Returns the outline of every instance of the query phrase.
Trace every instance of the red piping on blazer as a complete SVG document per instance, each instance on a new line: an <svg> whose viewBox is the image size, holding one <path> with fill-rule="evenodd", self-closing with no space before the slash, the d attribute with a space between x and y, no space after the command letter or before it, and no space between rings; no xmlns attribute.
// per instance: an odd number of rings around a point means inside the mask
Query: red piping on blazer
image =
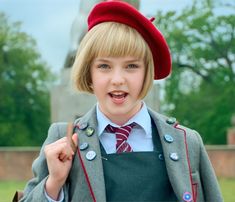
<svg viewBox="0 0 235 202"><path fill-rule="evenodd" d="M179 126L177 122L174 126L175 128L180 130L183 131L184 135L184 143L186 148L186 152L188 167L190 174L190 179L192 194L193 202L196 202L195 194L194 191L193 186L192 173L190 163L188 151L188 146L186 140L186 132L183 128L177 127Z"/></svg>
<svg viewBox="0 0 235 202"><path fill-rule="evenodd" d="M93 200L93 202L96 202L96 199L93 191L91 185L89 178L87 173L82 159L81 156L79 149L77 149L77 151L80 162L82 166L82 168L84 172L85 176L88 186L90 192Z"/></svg>
<svg viewBox="0 0 235 202"><path fill-rule="evenodd" d="M198 187L198 183L193 183L194 189L195 198L197 201L197 193Z"/></svg>

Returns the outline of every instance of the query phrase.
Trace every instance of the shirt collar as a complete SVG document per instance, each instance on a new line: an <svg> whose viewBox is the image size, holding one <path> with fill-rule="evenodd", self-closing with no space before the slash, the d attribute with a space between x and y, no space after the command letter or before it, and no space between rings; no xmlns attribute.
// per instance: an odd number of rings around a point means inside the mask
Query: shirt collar
<svg viewBox="0 0 235 202"><path fill-rule="evenodd" d="M151 120L146 104L143 102L142 102L143 104L140 110L125 124L123 125L127 125L130 124L134 122L138 124L139 126L143 128L143 129L146 133L146 137L151 138L152 136ZM98 124L98 136L100 136L103 132L108 124L109 124L115 127L119 127L118 125L114 123L110 120L101 112L99 108L99 104L97 104L96 107L97 118Z"/></svg>

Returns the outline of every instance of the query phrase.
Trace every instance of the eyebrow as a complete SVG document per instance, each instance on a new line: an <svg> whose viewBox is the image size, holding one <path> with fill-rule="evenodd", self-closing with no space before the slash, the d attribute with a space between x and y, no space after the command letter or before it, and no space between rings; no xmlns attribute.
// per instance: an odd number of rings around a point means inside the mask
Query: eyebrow
<svg viewBox="0 0 235 202"><path fill-rule="evenodd" d="M109 62L111 60L101 58L99 59L95 59L94 62Z"/></svg>
<svg viewBox="0 0 235 202"><path fill-rule="evenodd" d="M110 60L105 58L97 58L99 59L95 59L94 62L110 62ZM126 60L123 62L127 63L131 63L134 62L132 63L141 62L141 60L137 59L129 59L131 60Z"/></svg>

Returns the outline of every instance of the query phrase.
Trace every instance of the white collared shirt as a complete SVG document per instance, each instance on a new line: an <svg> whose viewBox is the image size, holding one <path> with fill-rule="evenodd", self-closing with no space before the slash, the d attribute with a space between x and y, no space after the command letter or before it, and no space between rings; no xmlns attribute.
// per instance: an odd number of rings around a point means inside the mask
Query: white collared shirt
<svg viewBox="0 0 235 202"><path fill-rule="evenodd" d="M134 122L138 124L132 129L127 141L130 145L132 148L134 152L143 151L153 151L154 146L153 145L152 136L151 119L149 114L145 103L143 101L143 104L139 112L132 117L125 125L126 125L130 124ZM107 154L115 153L116 151L116 138L115 134L109 133L105 130L106 126L109 124L115 127L120 127L107 118L100 110L99 108L99 104L97 104L96 108L98 125L98 129L97 133L99 137L99 139Z"/></svg>

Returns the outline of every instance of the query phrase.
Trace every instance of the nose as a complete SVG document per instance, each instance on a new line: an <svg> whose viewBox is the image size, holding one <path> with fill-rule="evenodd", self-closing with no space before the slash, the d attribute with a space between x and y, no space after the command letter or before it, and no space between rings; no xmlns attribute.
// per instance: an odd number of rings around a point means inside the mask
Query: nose
<svg viewBox="0 0 235 202"><path fill-rule="evenodd" d="M113 85L123 85L125 82L125 77L123 71L120 69L115 69L115 72L114 70L112 75L111 82Z"/></svg>

